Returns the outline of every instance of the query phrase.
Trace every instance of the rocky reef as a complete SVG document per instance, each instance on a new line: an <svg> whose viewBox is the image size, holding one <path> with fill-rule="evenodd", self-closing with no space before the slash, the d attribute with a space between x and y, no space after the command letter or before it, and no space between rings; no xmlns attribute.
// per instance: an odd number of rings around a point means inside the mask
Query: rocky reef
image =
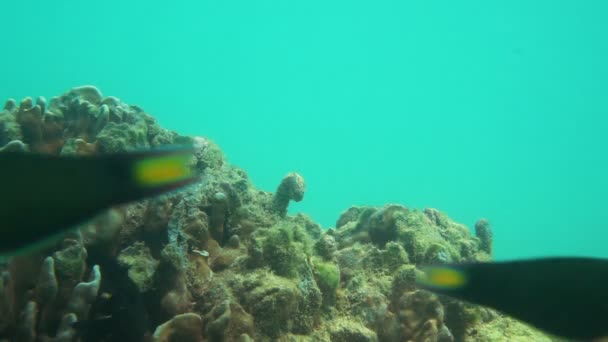
<svg viewBox="0 0 608 342"><path fill-rule="evenodd" d="M125 104L116 97L105 96L94 86L77 87L52 100L27 98L18 102L9 98L0 114L0 151L19 151L52 154L92 155L174 144L192 144L196 151L191 167L201 175L201 182L183 191L115 208L78 227L57 242L25 255L3 258L0 263L0 341L78 341L102 327L98 322L105 322L107 340L134 340L141 337L158 342L181 341L387 341L438 342L457 341L551 341L546 336L498 313L416 289L417 264L485 260L492 258L492 233L490 223L482 218L475 226L475 234L436 209L412 209L399 204L347 208L332 228L324 229L304 214L288 215L289 201L303 201L306 188L303 176L291 172L278 182L275 193L255 189L244 170L229 164L217 144L204 137L189 137L161 128L153 117L137 106Z"/></svg>

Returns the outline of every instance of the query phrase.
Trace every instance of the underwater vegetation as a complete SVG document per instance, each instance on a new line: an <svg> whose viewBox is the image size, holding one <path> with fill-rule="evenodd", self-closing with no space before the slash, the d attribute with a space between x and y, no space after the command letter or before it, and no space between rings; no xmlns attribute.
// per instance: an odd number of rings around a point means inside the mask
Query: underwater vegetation
<svg viewBox="0 0 608 342"><path fill-rule="evenodd" d="M184 136L160 127L153 117L137 106L125 104L116 97L105 96L95 87L84 85L48 101L44 98L7 101L0 115L0 151L17 151L56 155L97 155L173 145L192 145L195 152L189 167L201 180L182 191L119 206L115 206L65 234L57 242L28 253L3 258L0 263L0 341L187 341L389 341L441 342L456 341L551 341L545 335L497 312L419 289L415 282L421 264L486 261L492 258L492 228L486 219L478 221L475 234L440 211L429 208L420 210L393 203L381 207L361 206L347 208L337 219L335 227L324 229L305 214L288 215L289 202L304 200L306 185L303 176L292 172L277 182L276 192L259 191L248 178L246 172L228 163L219 146L207 138Z"/></svg>

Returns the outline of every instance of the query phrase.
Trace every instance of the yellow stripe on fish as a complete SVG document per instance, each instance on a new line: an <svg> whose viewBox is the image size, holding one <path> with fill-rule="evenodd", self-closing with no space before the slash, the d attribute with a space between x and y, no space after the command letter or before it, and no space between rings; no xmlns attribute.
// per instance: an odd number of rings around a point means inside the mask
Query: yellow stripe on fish
<svg viewBox="0 0 608 342"><path fill-rule="evenodd" d="M417 280L420 284L435 288L452 289L459 288L465 286L467 282L466 274L460 270L448 267L438 266L423 267L423 274Z"/></svg>
<svg viewBox="0 0 608 342"><path fill-rule="evenodd" d="M176 182L185 179L192 177L192 171L189 165L192 157L192 153L183 153L183 154L163 156L143 159L137 162L134 167L134 176L137 184L143 187L155 187Z"/></svg>

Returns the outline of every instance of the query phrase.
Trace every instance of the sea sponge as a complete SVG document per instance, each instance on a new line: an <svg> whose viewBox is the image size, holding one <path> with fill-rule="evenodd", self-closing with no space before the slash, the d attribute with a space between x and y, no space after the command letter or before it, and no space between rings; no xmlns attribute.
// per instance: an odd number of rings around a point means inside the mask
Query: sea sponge
<svg viewBox="0 0 608 342"><path fill-rule="evenodd" d="M170 320L157 327L153 335L152 340L154 342L202 342L203 338L202 334L203 326L201 317L195 313L184 313L186 314L177 315Z"/></svg>
<svg viewBox="0 0 608 342"><path fill-rule="evenodd" d="M222 192L216 192L211 199L212 203L211 208L210 222L209 227L212 238L216 240L220 245L223 245L225 238L225 228L226 220L228 213L228 197Z"/></svg>
<svg viewBox="0 0 608 342"><path fill-rule="evenodd" d="M272 210L280 216L286 216L288 205L290 201L300 202L303 198L306 188L304 178L296 172L291 172L284 177L278 187L272 199Z"/></svg>
<svg viewBox="0 0 608 342"><path fill-rule="evenodd" d="M476 237L480 239L480 249L492 256L493 250L493 235L490 224L488 220L482 218L475 223L475 233Z"/></svg>

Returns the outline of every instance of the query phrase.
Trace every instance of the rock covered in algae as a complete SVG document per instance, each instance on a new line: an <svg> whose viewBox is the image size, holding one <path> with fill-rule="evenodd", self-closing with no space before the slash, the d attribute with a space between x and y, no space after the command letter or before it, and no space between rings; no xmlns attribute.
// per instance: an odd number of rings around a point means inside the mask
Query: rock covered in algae
<svg viewBox="0 0 608 342"><path fill-rule="evenodd" d="M157 327L153 335L153 342L172 342L176 341L185 342L203 342L202 329L202 320L200 316L194 313L187 313L183 314L177 315L167 322Z"/></svg>
<svg viewBox="0 0 608 342"><path fill-rule="evenodd" d="M236 341L247 336L253 335L254 328L253 317L248 313L235 301L227 300L212 308L214 309L205 317L206 324L205 325L206 335L210 340L217 341Z"/></svg>
<svg viewBox="0 0 608 342"><path fill-rule="evenodd" d="M118 262L128 268L128 275L131 279L138 287L141 292L146 292L151 288L154 280L154 276L159 263L158 261L151 256L149 248L142 242L137 242L126 248L118 255Z"/></svg>
<svg viewBox="0 0 608 342"><path fill-rule="evenodd" d="M330 341L343 342L374 342L378 341L376 334L372 331L361 325L351 321L338 321L329 328Z"/></svg>
<svg viewBox="0 0 608 342"><path fill-rule="evenodd" d="M290 173L282 179L274 194L253 187L245 171L230 164L217 144L205 137L187 137L160 127L153 117L137 106L126 104L116 97L106 96L94 86L82 86L46 101L43 97L7 101L0 115L0 152L19 151L69 155L91 155L175 144L192 144L195 151L191 166L201 177L201 182L183 191L115 208L81 226L82 233L68 233L62 242L31 254L0 263L0 337L18 331L22 340L71 341L74 336L73 322L92 318L89 309L108 293L99 293L104 286L112 287L113 277L104 277L99 287L107 262L114 262L124 267L139 293L145 293L143 305L128 308L148 321L147 332L156 341L413 341L548 341L542 334L490 310L431 294L416 288L417 264L429 263L483 261L491 259L492 233L486 220L480 220L475 226L475 234L437 209L412 209L399 204L380 206L357 206L346 209L337 219L336 227L324 230L308 216L302 214L288 215L289 202L302 200L307 187L301 174Z"/></svg>

